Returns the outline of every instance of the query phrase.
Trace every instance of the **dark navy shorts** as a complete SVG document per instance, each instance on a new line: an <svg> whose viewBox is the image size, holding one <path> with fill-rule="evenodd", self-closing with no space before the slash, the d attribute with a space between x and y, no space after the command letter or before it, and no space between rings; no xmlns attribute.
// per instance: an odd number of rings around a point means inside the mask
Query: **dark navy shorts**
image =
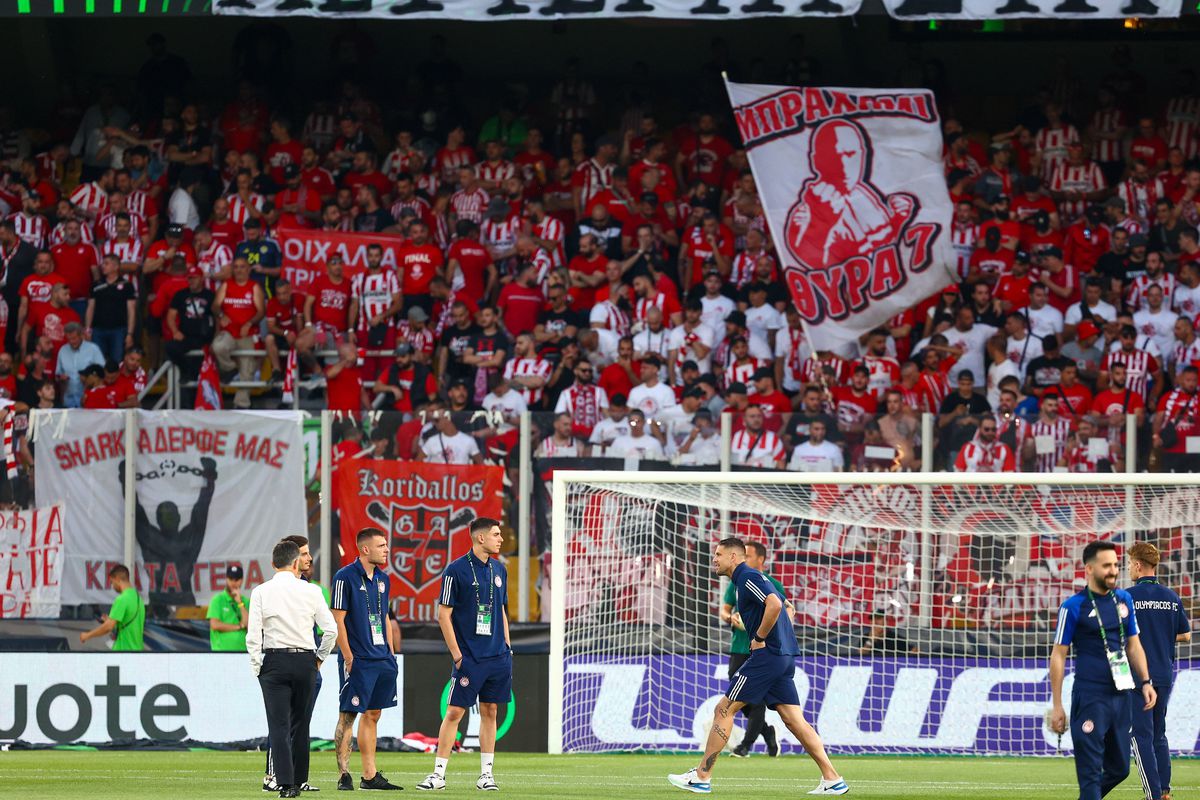
<svg viewBox="0 0 1200 800"><path fill-rule="evenodd" d="M779 705L799 705L799 697L794 683L795 657L791 655L774 655L764 648L751 651L750 657L731 676L726 695L730 700L752 705L766 705L772 709Z"/></svg>
<svg viewBox="0 0 1200 800"><path fill-rule="evenodd" d="M350 713L361 713L367 710L378 710L393 707L398 704L398 664L392 659L374 659L356 658L348 679L345 673L345 662L339 653L339 711Z"/></svg>
<svg viewBox="0 0 1200 800"><path fill-rule="evenodd" d="M469 708L475 705L476 701L488 703L509 703L512 690L512 656L510 651L504 655L480 661L473 661L464 653L460 666L452 672L453 684L447 704L463 708Z"/></svg>

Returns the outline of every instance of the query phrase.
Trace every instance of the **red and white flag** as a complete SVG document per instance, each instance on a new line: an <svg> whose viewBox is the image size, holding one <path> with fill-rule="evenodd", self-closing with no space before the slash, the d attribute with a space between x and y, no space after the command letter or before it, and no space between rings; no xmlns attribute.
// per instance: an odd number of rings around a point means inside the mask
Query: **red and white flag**
<svg viewBox="0 0 1200 800"><path fill-rule="evenodd" d="M195 410L220 410L222 407L220 378L216 363L210 347L205 346L203 359L199 373L197 391L195 402Z"/></svg>
<svg viewBox="0 0 1200 800"><path fill-rule="evenodd" d="M952 205L944 179L940 122L932 93L924 90L850 89L726 83L730 99L787 281L814 350L845 350L864 334L957 280L951 237Z"/></svg>
<svg viewBox="0 0 1200 800"><path fill-rule="evenodd" d="M291 347L288 351L282 386L282 403L289 404L293 402L295 389L294 385L297 363L297 352L295 347Z"/></svg>

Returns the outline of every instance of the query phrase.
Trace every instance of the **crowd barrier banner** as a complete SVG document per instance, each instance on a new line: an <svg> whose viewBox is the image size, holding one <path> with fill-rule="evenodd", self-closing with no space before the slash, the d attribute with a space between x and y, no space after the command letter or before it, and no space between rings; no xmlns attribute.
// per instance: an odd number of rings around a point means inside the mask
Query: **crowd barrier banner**
<svg viewBox="0 0 1200 800"><path fill-rule="evenodd" d="M890 15L898 19L930 19L997 20L1023 18L1066 19L1096 19L1137 17L1170 18L1179 17L1183 8L1179 0L882 0Z"/></svg>
<svg viewBox="0 0 1200 800"><path fill-rule="evenodd" d="M927 90L807 88L727 83L740 135L744 142L788 286L802 318L812 350L836 350L956 281L950 235L952 206L946 186L942 157L943 141L934 95Z"/></svg>
<svg viewBox="0 0 1200 800"><path fill-rule="evenodd" d="M0 741L22 740L39 745L75 742L101 743L139 739L170 741L235 742L267 736L267 726L261 691L245 653L72 653L0 653ZM338 663L333 656L321 666L323 685L316 701L310 729L312 737L332 738L338 715ZM396 686L398 707L383 712L379 724L379 736L400 738L404 731L403 688L404 656L397 656L400 668Z"/></svg>
<svg viewBox="0 0 1200 800"><path fill-rule="evenodd" d="M371 526L389 533L392 597L399 599L396 615L401 621L433 620L441 575L449 561L466 554L470 548L468 525L478 516L502 518L503 468L494 466L461 466L416 462L363 459L343 460L333 474L334 495L339 518L343 564L353 560L357 551L355 540L358 531Z"/></svg>
<svg viewBox="0 0 1200 800"><path fill-rule="evenodd" d="M826 657L800 657L794 680L806 718L813 721L827 748L838 753L989 753L999 755L1054 755L1058 750L1058 738L1045 727L1044 716L1051 703L1046 659L920 658L883 657L851 660ZM697 749L703 744L716 704L728 687L727 656L663 656L569 659L565 668L564 748L569 751L632 748L651 745L658 749ZM1200 668L1182 661L1173 686L1167 720L1167 735L1174 751L1194 753L1200 733ZM782 725L776 725L783 753L802 753L798 743ZM691 720L691 730L679 730L661 722L665 720ZM670 679L677 675L701 676L701 686ZM1074 674L1067 675L1062 696L1069 697ZM1061 741L1063 752L1072 749L1069 732Z"/></svg>
<svg viewBox="0 0 1200 800"><path fill-rule="evenodd" d="M0 618L56 618L60 615L63 562L63 529L64 507L60 504L52 507L0 512Z"/></svg>
<svg viewBox="0 0 1200 800"><path fill-rule="evenodd" d="M368 246L379 243L383 251L382 263L385 269L395 270L399 264L399 251L404 242L403 236L391 234L367 234L292 228L282 228L279 233L279 242L282 253L283 274L298 292L308 294L313 280L326 274L326 266L330 256L337 255L343 259L345 280L349 281L352 276L366 267Z"/></svg>
<svg viewBox="0 0 1200 800"><path fill-rule="evenodd" d="M283 536L308 531L303 484L305 458L299 412L254 412L138 411L137 500L135 526L138 557L135 584L149 602L182 605L204 604L223 587L228 564L242 564L248 589L271 576L270 549ZM36 422L37 506L64 504L64 537L69 543L63 571L62 603L111 603L114 594L106 586L107 567L122 560L124 533L124 412L74 410L40 413Z"/></svg>
<svg viewBox="0 0 1200 800"><path fill-rule="evenodd" d="M483 21L513 19L579 18L584 19L655 18L701 19L708 18L733 19L772 16L826 17L851 15L858 12L862 0L664 0L536 0L529 2L512 0L337 0L213 0L213 14L276 17L299 16L327 18L425 19Z"/></svg>

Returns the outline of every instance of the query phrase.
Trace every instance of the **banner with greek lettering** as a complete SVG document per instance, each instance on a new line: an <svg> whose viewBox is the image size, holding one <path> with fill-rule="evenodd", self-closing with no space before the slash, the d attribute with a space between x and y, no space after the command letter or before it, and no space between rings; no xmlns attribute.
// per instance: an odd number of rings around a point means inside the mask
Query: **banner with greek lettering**
<svg viewBox="0 0 1200 800"><path fill-rule="evenodd" d="M299 412L256 412L138 411L137 499L133 524L136 540L135 585L150 602L185 606L206 604L223 586L226 567L235 562L245 569L246 589L271 576L270 549L284 535L307 532L302 432ZM37 467L36 497L38 506L64 504L64 536L70 544L64 561L62 603L111 603L112 593L105 584L108 567L123 560L125 520L124 491L125 411L71 411L35 412L31 424Z"/></svg>
<svg viewBox="0 0 1200 800"><path fill-rule="evenodd" d="M62 583L63 555L63 529L64 507L60 504L45 508L0 512L0 618L59 618L61 609L60 596Z"/></svg>
<svg viewBox="0 0 1200 800"><path fill-rule="evenodd" d="M1180 16L1182 7L1180 0L882 0L889 14L898 19L933 19L996 20L1026 18L1096 19L1137 17L1174 18Z"/></svg>
<svg viewBox="0 0 1200 800"><path fill-rule="evenodd" d="M814 350L852 351L859 336L954 282L954 256L949 238L952 209L943 171L939 116L932 93L924 90L805 88L727 83L740 135L746 148L785 277Z"/></svg>
<svg viewBox="0 0 1200 800"><path fill-rule="evenodd" d="M282 254L283 274L299 293L307 293L310 285L317 277L326 274L326 266L331 255L339 255L343 261L346 281L366 267L368 246L372 244L379 244L383 250L383 265L385 269L395 270L399 263L398 253L404 242L404 237L392 234L373 234L321 231L297 228L284 228L279 231L279 242Z"/></svg>
<svg viewBox="0 0 1200 800"><path fill-rule="evenodd" d="M862 0L377 0L215 0L212 6L214 14L247 16L345 18L466 20L471 21L569 19L670 18L693 20L709 18L722 20L768 16L813 17L845 16L857 13Z"/></svg>
<svg viewBox="0 0 1200 800"><path fill-rule="evenodd" d="M343 459L332 472L333 494L339 517L344 564L352 561L357 551L355 537L360 529L373 526L389 534L391 596L397 600L396 615L402 621L433 620L441 575L449 561L466 554L470 548L468 526L476 517L502 517L503 467L421 463L360 459Z"/></svg>

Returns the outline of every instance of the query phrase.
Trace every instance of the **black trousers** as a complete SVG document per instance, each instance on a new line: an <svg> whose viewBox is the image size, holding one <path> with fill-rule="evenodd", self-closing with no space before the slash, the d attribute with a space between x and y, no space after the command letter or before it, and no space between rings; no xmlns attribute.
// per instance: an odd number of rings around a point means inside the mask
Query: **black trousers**
<svg viewBox="0 0 1200 800"><path fill-rule="evenodd" d="M740 746L748 750L753 747L762 734L765 726L765 705L746 704L741 710L747 720L746 731ZM749 659L749 654L731 653L728 673L730 677Z"/></svg>
<svg viewBox="0 0 1200 800"><path fill-rule="evenodd" d="M298 786L307 781L309 769L309 731L316 677L315 653L272 653L265 654L259 677L268 723L268 735L273 755L275 780L281 786Z"/></svg>

